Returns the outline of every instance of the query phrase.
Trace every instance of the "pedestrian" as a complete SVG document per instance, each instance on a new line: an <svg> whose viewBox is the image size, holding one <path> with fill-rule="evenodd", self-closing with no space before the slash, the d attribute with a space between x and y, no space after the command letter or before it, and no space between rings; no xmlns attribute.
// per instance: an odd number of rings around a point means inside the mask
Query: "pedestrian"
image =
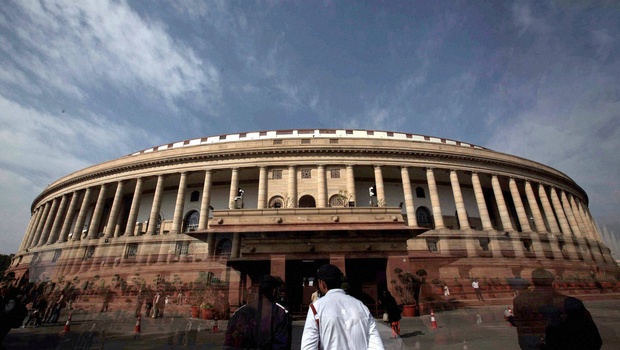
<svg viewBox="0 0 620 350"><path fill-rule="evenodd" d="M477 279L474 279L472 283L472 287L479 301L483 301L484 303L484 299L480 288L479 283Z"/></svg>
<svg viewBox="0 0 620 350"><path fill-rule="evenodd" d="M553 283L555 277L549 270L538 268L532 272L532 290L522 292L513 300L514 310L513 325L517 327L517 332L519 345L523 350L546 349L600 349L602 342L601 338L589 312L585 308L580 300L561 294L554 290Z"/></svg>
<svg viewBox="0 0 620 350"><path fill-rule="evenodd" d="M594 322L590 314L579 299L572 297L567 297L564 301L564 314L560 321L557 325L549 324L546 329L546 336L545 341L547 350L597 350L601 348L602 344L602 339Z"/></svg>
<svg viewBox="0 0 620 350"><path fill-rule="evenodd" d="M160 291L157 291L154 297L152 302L153 310L151 317L154 318L160 317L159 316L160 308L161 304L160 300L162 299Z"/></svg>
<svg viewBox="0 0 620 350"><path fill-rule="evenodd" d="M252 302L244 305L235 312L229 321L225 336L224 349L248 348L255 349L277 349L290 350L292 337L292 318L288 310L276 301L279 299L279 289L283 284L282 279L267 275L261 278L258 298Z"/></svg>
<svg viewBox="0 0 620 350"><path fill-rule="evenodd" d="M445 300L449 300L450 295L450 291L447 285L444 285L443 287L443 291Z"/></svg>
<svg viewBox="0 0 620 350"><path fill-rule="evenodd" d="M400 337L400 330L401 310L397 303L395 299L388 290L384 290L382 294L379 299L380 302L383 306L387 315L387 322L390 323L392 331L392 338Z"/></svg>
<svg viewBox="0 0 620 350"><path fill-rule="evenodd" d="M344 276L339 268L329 263L320 267L317 273L318 288L323 296L311 305L308 311L302 336L301 350L325 349L384 349L383 344L376 326L374 318L367 307L359 300L347 295L341 287L344 281Z"/></svg>

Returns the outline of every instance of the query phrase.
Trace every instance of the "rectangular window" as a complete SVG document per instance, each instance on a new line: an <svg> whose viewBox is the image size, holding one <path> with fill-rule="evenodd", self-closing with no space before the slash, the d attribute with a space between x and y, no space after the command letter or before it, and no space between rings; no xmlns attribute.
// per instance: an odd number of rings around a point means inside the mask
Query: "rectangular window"
<svg viewBox="0 0 620 350"><path fill-rule="evenodd" d="M274 145L278 145L282 144L282 140L278 139L279 140L273 140L273 143Z"/></svg>
<svg viewBox="0 0 620 350"><path fill-rule="evenodd" d="M309 139L302 139L301 142L301 144L310 144L311 142L311 140Z"/></svg>
<svg viewBox="0 0 620 350"><path fill-rule="evenodd" d="M278 180L282 179L282 170L272 170L272 180Z"/></svg>
<svg viewBox="0 0 620 350"><path fill-rule="evenodd" d="M331 144L337 144L339 143L339 139L330 139L329 142Z"/></svg>
<svg viewBox="0 0 620 350"><path fill-rule="evenodd" d="M301 169L301 178L304 179L310 179L311 177L311 169Z"/></svg>
<svg viewBox="0 0 620 350"><path fill-rule="evenodd" d="M334 179L340 178L340 169L332 169L330 170L331 178Z"/></svg>
<svg viewBox="0 0 620 350"><path fill-rule="evenodd" d="M189 247L189 241L178 241L177 243L176 241L175 256L186 256L188 255Z"/></svg>
<svg viewBox="0 0 620 350"><path fill-rule="evenodd" d="M137 256L138 246L138 244L136 243L132 243L127 245L126 253L126 257L129 258L133 258Z"/></svg>
<svg viewBox="0 0 620 350"><path fill-rule="evenodd" d="M95 250L95 246L88 246L86 249L83 259L83 260L87 260L91 259L94 255Z"/></svg>
<svg viewBox="0 0 620 350"><path fill-rule="evenodd" d="M483 251L489 251L489 238L480 238L479 241L480 247L481 247Z"/></svg>
<svg viewBox="0 0 620 350"><path fill-rule="evenodd" d="M530 239L524 239L522 242L524 249L528 252L532 252L532 240Z"/></svg>
<svg viewBox="0 0 620 350"><path fill-rule="evenodd" d="M60 257L62 253L62 250L60 249L56 249L54 253L53 260L52 258L52 263L58 262L57 261Z"/></svg>
<svg viewBox="0 0 620 350"><path fill-rule="evenodd" d="M430 252L437 252L438 250L437 241L435 240L427 240L427 246Z"/></svg>

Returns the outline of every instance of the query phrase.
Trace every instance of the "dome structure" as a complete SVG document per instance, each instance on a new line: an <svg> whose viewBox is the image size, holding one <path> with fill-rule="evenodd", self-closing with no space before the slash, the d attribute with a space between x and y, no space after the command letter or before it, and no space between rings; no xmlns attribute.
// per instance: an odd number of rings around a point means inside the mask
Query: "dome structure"
<svg viewBox="0 0 620 350"><path fill-rule="evenodd" d="M339 266L347 276L351 293L366 296L372 305L379 289L392 289L398 271L425 270L431 279L461 285L473 277L508 278L527 276L536 268L543 267L560 276L613 276L619 270L602 240L588 208L588 195L570 177L544 164L459 141L399 132L323 129L262 131L206 137L161 145L74 172L50 184L32 203L30 222L9 270L19 279L57 282L98 280L101 284L122 285L129 291L147 286L190 289L200 279L219 282L228 306L241 305L245 292L263 273L282 277L286 283L286 294L294 311L308 304L317 267L328 262Z"/></svg>

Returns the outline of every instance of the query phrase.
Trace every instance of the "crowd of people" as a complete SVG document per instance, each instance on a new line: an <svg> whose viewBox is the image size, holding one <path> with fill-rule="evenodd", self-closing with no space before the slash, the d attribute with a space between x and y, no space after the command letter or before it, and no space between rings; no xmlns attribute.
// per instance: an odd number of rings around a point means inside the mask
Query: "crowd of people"
<svg viewBox="0 0 620 350"><path fill-rule="evenodd" d="M532 285L518 294L504 312L504 318L517 329L518 343L522 350L586 349L599 350L602 345L602 339L589 312L579 299L558 293L553 287L555 276L547 270L540 268L532 272ZM301 340L301 349L383 349L383 344L373 315L365 304L348 294L342 286L347 284L342 271L334 265L325 264L317 272L315 283L317 287L307 313ZM224 348L231 349L243 348L262 349L290 349L292 340L292 318L284 299L284 282L278 277L266 275L261 278L258 293L231 316L225 334ZM29 283L20 287L4 286L0 288L0 343L12 328L38 327L44 324L57 324L63 309L71 309L78 294L72 289L62 291L54 290L54 285ZM181 305L187 302L188 295L181 291L167 295L161 290L141 289L136 296L135 316L158 318L163 317L166 304L173 303ZM377 299L385 312L383 320L390 325L393 339L401 336L400 322L402 309L388 290L383 290ZM183 334L183 343L192 342L192 322L185 326L173 317L171 322L176 334ZM109 288L104 294L100 312L108 312L113 293ZM481 300L481 294L475 279L471 285ZM449 298L449 289L443 288L444 296Z"/></svg>

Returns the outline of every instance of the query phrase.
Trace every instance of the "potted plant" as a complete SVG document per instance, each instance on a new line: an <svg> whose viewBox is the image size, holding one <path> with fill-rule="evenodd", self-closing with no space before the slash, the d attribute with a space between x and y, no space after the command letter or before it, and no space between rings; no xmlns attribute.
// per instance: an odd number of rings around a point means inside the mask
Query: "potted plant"
<svg viewBox="0 0 620 350"><path fill-rule="evenodd" d="M207 302L203 302L200 306L200 315L202 319L212 319L213 317L213 306L211 303Z"/></svg>
<svg viewBox="0 0 620 350"><path fill-rule="evenodd" d="M412 317L416 316L416 309L419 305L418 302L420 293L420 289L426 278L427 272L423 269L418 270L415 274L408 272L404 272L401 268L396 268L394 272L397 276L397 280L392 280L391 282L394 286L394 288L403 305L403 317Z"/></svg>

